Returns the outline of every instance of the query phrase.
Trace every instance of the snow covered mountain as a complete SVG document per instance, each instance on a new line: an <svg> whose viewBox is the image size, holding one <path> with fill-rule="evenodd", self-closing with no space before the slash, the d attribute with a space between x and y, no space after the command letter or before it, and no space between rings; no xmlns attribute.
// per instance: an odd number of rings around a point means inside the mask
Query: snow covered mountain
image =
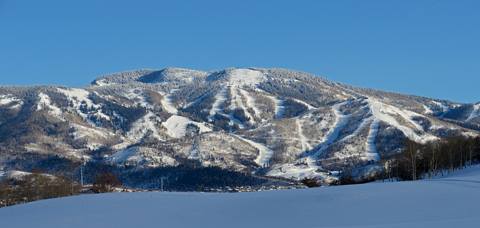
<svg viewBox="0 0 480 228"><path fill-rule="evenodd" d="M381 161L401 151L403 142L407 138L422 143L454 135L477 136L480 129L480 104L467 104L353 87L308 74L284 69L236 68L207 72L177 68L168 68L161 70L142 70L112 74L98 78L88 88L42 87L0 87L0 168L26 170L41 164L48 169L62 170L63 166L51 161L53 155L55 159L78 164L83 159L116 166L144 168L178 166L190 161L198 162L202 166L215 166L230 170L291 179L316 178L327 182L335 178L335 173L347 169L353 170L360 175L369 175L382 169Z"/></svg>

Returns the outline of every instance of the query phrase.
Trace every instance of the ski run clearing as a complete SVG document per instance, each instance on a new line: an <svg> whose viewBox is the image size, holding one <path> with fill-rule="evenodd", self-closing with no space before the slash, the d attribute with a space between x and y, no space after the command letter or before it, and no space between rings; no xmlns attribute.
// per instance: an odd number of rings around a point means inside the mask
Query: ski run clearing
<svg viewBox="0 0 480 228"><path fill-rule="evenodd" d="M340 110L343 105L348 104L348 102L341 102L343 103L334 104L332 108L335 115L335 120L334 127L329 130L329 133L322 143L320 149L313 154L313 160L315 159L326 149L333 143L338 139L341 130L345 127L348 122L350 115L344 115Z"/></svg>
<svg viewBox="0 0 480 228"><path fill-rule="evenodd" d="M229 118L232 125L236 123L242 128L245 126L237 120L230 114L223 112L222 107L227 101L229 96L233 100L230 100L230 110L238 109L236 108L243 110L246 116L250 119L250 123L254 122L253 115L257 115L261 112L255 107L254 100L247 91L243 90L244 87L256 88L258 84L265 80L265 76L261 72L248 69L235 69L230 71L225 75L228 81L225 87L218 91L214 98L215 99L209 112L208 120L212 122L216 114L219 114ZM252 115L248 110L248 108L252 108L256 112ZM244 104L243 98L245 98L247 104Z"/></svg>
<svg viewBox="0 0 480 228"><path fill-rule="evenodd" d="M320 228L324 227L349 228L385 227L394 228L448 228L477 227L480 222L478 211L480 203L480 167L476 166L459 172L449 176L428 180L413 182L391 182L297 190L286 190L244 193L172 193L168 192L121 193L88 195L40 201L0 209L0 227L24 228L35 227L39 228L60 227L78 228L89 227L95 228L104 227L126 228L139 227L167 227L171 228L210 227L252 228L263 227L288 228L296 227L303 228Z"/></svg>
<svg viewBox="0 0 480 228"><path fill-rule="evenodd" d="M163 94L162 101L161 101L163 106L167 112L173 114L177 114L178 112L177 108L175 106L172 102L171 96L174 91L175 93L175 90L171 90L169 94Z"/></svg>
<svg viewBox="0 0 480 228"><path fill-rule="evenodd" d="M23 101L11 95L0 95L0 106L4 106L14 104L16 105L9 107L14 109L19 108L23 105Z"/></svg>
<svg viewBox="0 0 480 228"><path fill-rule="evenodd" d="M423 143L437 139L437 137L424 132L423 127L411 119L415 117L422 117L421 115L410 111L405 110L401 110L398 108L381 102L375 99L369 98L368 102L372 113L375 118L384 122L398 129L404 133L404 135L413 140L420 143ZM397 119L400 117L410 125L414 127L418 131L424 134L418 134L411 128L405 126L399 123Z"/></svg>
<svg viewBox="0 0 480 228"><path fill-rule="evenodd" d="M39 99L38 101L36 110L39 111L46 109L47 109L50 114L58 118L62 118L62 113L61 109L52 104L52 102L49 96L43 93L39 93L38 95Z"/></svg>
<svg viewBox="0 0 480 228"><path fill-rule="evenodd" d="M470 121L480 116L480 102L479 104L475 104L473 107L473 109L471 113L466 120L466 121Z"/></svg>
<svg viewBox="0 0 480 228"><path fill-rule="evenodd" d="M90 92L84 89L71 88L65 89L61 88L57 88L57 92L64 94L73 105L77 113L85 119L90 121L88 116L95 116L102 119L109 120L112 118L101 111L101 105L95 104L90 98ZM88 113L86 113L81 109L88 109ZM95 125L94 122L90 124Z"/></svg>
<svg viewBox="0 0 480 228"><path fill-rule="evenodd" d="M213 121L213 117L218 113L222 113L221 105L227 100L227 90L226 88L222 88L215 96L215 101L212 105L212 107L209 113L209 117L208 117L210 121Z"/></svg>
<svg viewBox="0 0 480 228"><path fill-rule="evenodd" d="M308 141L307 137L303 134L302 127L301 119L296 118L296 128L301 145L302 151L306 151L311 149L311 145L308 142Z"/></svg>
<svg viewBox="0 0 480 228"><path fill-rule="evenodd" d="M367 142L367 147L368 151L367 155L367 159L370 160L378 161L380 158L379 154L377 152L375 141L375 140L377 136L379 125L379 121L377 120L373 120L370 126L369 135L368 133Z"/></svg>
<svg viewBox="0 0 480 228"><path fill-rule="evenodd" d="M161 124L167 129L167 134L172 137L175 138L180 138L185 136L187 127L189 124L197 126L199 130L199 133L209 132L212 131L211 128L208 127L203 123L196 122L182 116L172 115L171 117Z"/></svg>
<svg viewBox="0 0 480 228"><path fill-rule="evenodd" d="M161 124L161 119L153 113L151 112L147 112L147 114L138 120L133 123L131 128L127 134L128 137L136 142L140 140L148 134L152 134L153 137L157 138L161 138L160 134L157 128L157 124L158 126L160 122Z"/></svg>
<svg viewBox="0 0 480 228"><path fill-rule="evenodd" d="M264 145L242 137L235 135L234 136L246 142L258 150L258 154L259 153L256 159L255 158L255 163L262 167L267 167L269 164L272 157L274 153L274 151L265 146Z"/></svg>

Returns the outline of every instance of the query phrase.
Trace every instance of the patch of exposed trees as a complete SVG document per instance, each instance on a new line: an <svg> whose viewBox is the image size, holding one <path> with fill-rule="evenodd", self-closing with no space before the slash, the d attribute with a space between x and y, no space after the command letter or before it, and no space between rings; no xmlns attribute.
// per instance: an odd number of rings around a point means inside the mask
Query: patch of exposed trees
<svg viewBox="0 0 480 228"><path fill-rule="evenodd" d="M444 175L463 168L480 163L480 137L475 138L458 136L443 139L438 141L434 141L423 144L418 143L407 139L404 143L403 150L401 153L385 158L381 162L384 166L384 171L376 173L367 177L360 178L352 175L352 170L344 170L338 181L332 184L339 185L358 184L380 180L393 180L404 181L421 179Z"/></svg>
<svg viewBox="0 0 480 228"><path fill-rule="evenodd" d="M73 182L67 178L48 175L37 173L33 173L22 177L13 179L6 179L0 182L0 207L2 207L34 201L44 199L54 198L74 195L79 194L81 188L77 183Z"/></svg>
<svg viewBox="0 0 480 228"><path fill-rule="evenodd" d="M83 192L103 193L116 191L118 188L122 187L122 182L113 173L107 172L103 172L97 175L96 176L92 185L82 187L79 183L71 180L69 178L45 174L38 172L34 172L30 174L18 177L6 179L0 181L0 208L8 206L46 199L77 195Z"/></svg>
<svg viewBox="0 0 480 228"><path fill-rule="evenodd" d="M423 178L429 178L440 175L480 163L480 137L474 138L456 137L452 137L438 141L430 142L425 144L421 144L408 140L405 143L405 147L404 151L393 158L385 162L385 178L395 178L401 180L415 180Z"/></svg>
<svg viewBox="0 0 480 228"><path fill-rule="evenodd" d="M117 176L112 173L108 172L103 172L105 173L98 174L96 177L92 187L93 192L97 193L101 193L112 192L116 190L116 188L118 188L122 186L122 182L119 180Z"/></svg>

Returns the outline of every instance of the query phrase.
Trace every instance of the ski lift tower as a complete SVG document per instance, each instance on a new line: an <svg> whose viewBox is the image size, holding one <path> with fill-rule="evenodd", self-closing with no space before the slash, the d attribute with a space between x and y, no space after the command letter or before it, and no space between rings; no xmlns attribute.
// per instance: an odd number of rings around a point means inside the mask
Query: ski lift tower
<svg viewBox="0 0 480 228"><path fill-rule="evenodd" d="M86 163L86 160L85 160L83 152L82 153L81 159L80 174L80 184L82 188L84 185L84 167Z"/></svg>
<svg viewBox="0 0 480 228"><path fill-rule="evenodd" d="M160 188L161 192L164 192L164 180L168 178L162 176L161 179L161 183L159 184L161 184Z"/></svg>

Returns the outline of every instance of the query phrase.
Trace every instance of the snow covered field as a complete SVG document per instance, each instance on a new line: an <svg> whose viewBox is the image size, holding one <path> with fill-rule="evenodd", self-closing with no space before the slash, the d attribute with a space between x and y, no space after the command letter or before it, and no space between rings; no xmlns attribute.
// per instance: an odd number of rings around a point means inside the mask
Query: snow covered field
<svg viewBox="0 0 480 228"><path fill-rule="evenodd" d="M479 210L480 204L480 167L475 167L444 178L414 182L380 183L299 190L290 190L248 193L123 193L96 195L90 195L42 201L0 209L0 227L20 228L25 227L114 227L118 228L125 227L210 227L289 227L351 227L406 227L410 228L421 227L476 227L480 222Z"/></svg>

